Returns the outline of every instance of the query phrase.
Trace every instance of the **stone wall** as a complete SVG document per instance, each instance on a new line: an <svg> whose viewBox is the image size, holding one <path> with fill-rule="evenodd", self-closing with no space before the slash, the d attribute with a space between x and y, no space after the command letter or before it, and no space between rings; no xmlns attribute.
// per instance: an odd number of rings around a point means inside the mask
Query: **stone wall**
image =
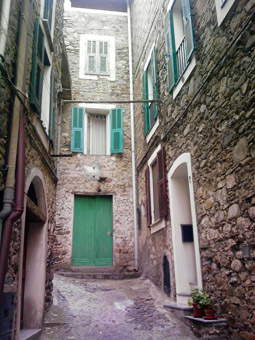
<svg viewBox="0 0 255 340"><path fill-rule="evenodd" d="M47 223L47 244L45 245L47 249L46 269L45 296L45 309L52 303L53 258L52 253L52 247L55 240L55 210L56 180L57 182L55 163L50 155L53 151L51 143L37 114L32 111L27 101L26 107L27 111L25 115L25 155L26 153L25 175L26 183L32 170L36 169L42 174L45 184L46 214L48 218ZM7 167L6 156L8 149L9 129L12 113L12 106L14 99L14 94L8 87L1 77L0 82L0 96L1 100L0 129L0 187L1 193L4 188L3 168ZM5 285L5 291L12 291L17 293L17 299L21 299L21 295L18 289L19 282L23 279L19 276L21 260L23 255L22 234L24 231L24 225L19 220L13 228L11 245L9 253L9 262ZM61 98L62 92L62 59L65 52L63 37L63 9L64 1L57 1L54 37L54 44L53 67L56 83L56 97ZM20 13L21 1L12 1L10 21L5 56L5 62L7 69L12 81L15 81L14 76L16 71L17 51L18 22ZM30 18L27 22L28 34L27 38L26 55L27 60L25 70L25 93L29 93L29 88L32 60L33 26L34 20L40 8L40 1L31 2ZM57 109L56 115L60 115L60 106L56 105ZM0 200L0 208L3 203Z"/></svg>
<svg viewBox="0 0 255 340"><path fill-rule="evenodd" d="M213 0L205 2L198 0L191 1L196 44L196 67L174 101L167 88L164 31L164 20L166 12L167 0L161 7L157 17L141 18L147 11L144 6L150 7L154 1L136 1L133 7L133 34L135 55L138 51L135 47L140 43L145 47L147 55L154 38L158 37L157 46L158 50L160 85L160 97L162 101L160 108L160 126L148 145L141 132L143 128L143 119L140 105L136 107L137 160L139 175L139 203L143 209L145 199L144 176L144 163L155 147L159 143L165 146L167 153L167 171L182 153L190 152L192 159L192 166L202 266L203 287L212 295L214 302L221 314L228 319L232 333L244 338L254 331L254 253L255 249L254 218L255 193L254 188L254 170L255 162L253 125L254 127L254 57L255 53L254 38L254 1L236 1L221 26L217 25L215 5ZM151 236L145 224L144 215L140 236L140 245L142 249L141 264L146 275L162 286L161 269L163 252L171 252L171 225ZM135 93L137 98L141 96L141 80L144 58L142 52L135 57ZM141 21L147 18L151 33L143 31L137 40L136 31L142 32ZM242 250L246 244L249 249L247 256Z"/></svg>
<svg viewBox="0 0 255 340"><path fill-rule="evenodd" d="M57 260L57 268L71 266L73 215L74 195L99 194L109 194L113 196L113 265L116 275L124 274L134 270L134 244L132 194L130 111L128 105L119 104L116 106L124 109L123 129L124 133L124 154L116 155L94 156L81 153L73 153L71 158L59 158L58 163L58 175L59 179L57 193L57 213L56 218L57 244L55 250L55 256ZM127 30L127 16L110 14L89 13L82 9L75 8L65 12L65 37L72 81L72 90L73 100L129 100L128 39ZM80 39L80 34L87 34L104 35L114 37L116 46L116 80L114 81L99 76L97 80L79 79ZM71 115L72 105L65 105L63 117L61 124L61 144L60 153L65 154L70 154L71 136Z"/></svg>

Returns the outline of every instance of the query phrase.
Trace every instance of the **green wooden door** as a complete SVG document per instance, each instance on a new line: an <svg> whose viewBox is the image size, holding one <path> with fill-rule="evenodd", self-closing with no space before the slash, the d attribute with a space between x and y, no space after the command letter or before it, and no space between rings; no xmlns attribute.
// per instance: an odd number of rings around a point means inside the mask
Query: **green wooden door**
<svg viewBox="0 0 255 340"><path fill-rule="evenodd" d="M74 215L73 238L72 261L72 265L77 266L112 266L112 197L108 196L90 196L92 197L75 196Z"/></svg>

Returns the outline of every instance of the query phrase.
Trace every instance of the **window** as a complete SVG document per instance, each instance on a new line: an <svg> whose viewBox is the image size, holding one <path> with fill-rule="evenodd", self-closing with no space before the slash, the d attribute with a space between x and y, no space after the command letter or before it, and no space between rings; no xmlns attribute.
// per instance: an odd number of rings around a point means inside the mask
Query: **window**
<svg viewBox="0 0 255 340"><path fill-rule="evenodd" d="M116 154L123 153L123 116L124 110L120 108L114 109L107 113L101 111L95 112L95 110L85 109L81 107L74 107L72 110L72 129L71 148L72 152L85 152L86 154L97 155ZM107 152L109 148L112 152Z"/></svg>
<svg viewBox="0 0 255 340"><path fill-rule="evenodd" d="M43 86L44 75L45 67L50 66L49 58L45 48L44 38L44 34L41 27L39 18L37 18L34 25L33 41L32 64L31 76L30 89L30 102L33 107L37 113L41 114L41 105Z"/></svg>
<svg viewBox="0 0 255 340"><path fill-rule="evenodd" d="M159 96L158 85L157 63L156 58L156 51L154 47L150 56L149 61L146 66L143 75L143 100L157 100ZM143 104L144 120L144 134L146 137L151 130L157 120L158 116L158 104L154 102L153 102Z"/></svg>
<svg viewBox="0 0 255 340"><path fill-rule="evenodd" d="M89 40L87 41L86 72L88 74L101 74L105 75L109 74L109 62L108 49L109 49L107 41L101 41Z"/></svg>
<svg viewBox="0 0 255 340"><path fill-rule="evenodd" d="M150 226L156 223L164 218L168 216L168 208L167 185L166 173L165 162L165 151L159 146L155 151L148 162L148 165L145 172L146 198L146 207L147 225Z"/></svg>
<svg viewBox="0 0 255 340"><path fill-rule="evenodd" d="M235 1L236 0L215 0L216 10L218 25L219 26L220 26L222 22L223 22L229 11L233 5Z"/></svg>
<svg viewBox="0 0 255 340"><path fill-rule="evenodd" d="M81 35L80 42L80 78L89 79L95 79L99 76L107 77L111 80L115 80L115 42L113 37L94 35Z"/></svg>
<svg viewBox="0 0 255 340"><path fill-rule="evenodd" d="M168 74L169 90L171 91L176 85L182 77L191 62L194 50L194 42L191 15L190 5L189 0L178 0L174 1L171 1L171 5L166 18L166 51Z"/></svg>
<svg viewBox="0 0 255 340"><path fill-rule="evenodd" d="M49 29L51 29L52 17L53 1L54 0L45 0L44 7L44 9L43 18L47 20L48 21L48 25Z"/></svg>

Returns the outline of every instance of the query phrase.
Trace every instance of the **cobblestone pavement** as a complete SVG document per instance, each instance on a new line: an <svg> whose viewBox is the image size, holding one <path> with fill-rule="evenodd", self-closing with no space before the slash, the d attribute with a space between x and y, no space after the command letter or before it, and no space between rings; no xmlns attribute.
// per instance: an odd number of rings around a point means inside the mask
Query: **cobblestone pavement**
<svg viewBox="0 0 255 340"><path fill-rule="evenodd" d="M190 340L197 339L192 334L190 330L182 321L178 319L170 312L163 308L163 304L166 303L166 298L150 281L139 278L130 280L89 280L72 278L55 275L54 284L54 303L50 310L45 317L44 328L40 340L135 340Z"/></svg>

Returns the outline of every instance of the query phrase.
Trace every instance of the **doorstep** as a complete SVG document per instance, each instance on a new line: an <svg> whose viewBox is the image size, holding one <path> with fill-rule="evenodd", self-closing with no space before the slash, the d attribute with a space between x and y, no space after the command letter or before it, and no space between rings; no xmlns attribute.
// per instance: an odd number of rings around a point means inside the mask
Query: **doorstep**
<svg viewBox="0 0 255 340"><path fill-rule="evenodd" d="M188 311L192 311L193 308L191 306L178 304L176 303L172 303L164 305L165 308L177 310Z"/></svg>
<svg viewBox="0 0 255 340"><path fill-rule="evenodd" d="M40 329L21 329L20 331L20 335L19 340L38 340L42 330Z"/></svg>
<svg viewBox="0 0 255 340"><path fill-rule="evenodd" d="M191 316L185 316L183 317L192 321L204 324L212 324L216 325L217 324L222 324L220 325L224 324L227 325L227 320L223 318L212 320L207 320L203 318L198 318Z"/></svg>

